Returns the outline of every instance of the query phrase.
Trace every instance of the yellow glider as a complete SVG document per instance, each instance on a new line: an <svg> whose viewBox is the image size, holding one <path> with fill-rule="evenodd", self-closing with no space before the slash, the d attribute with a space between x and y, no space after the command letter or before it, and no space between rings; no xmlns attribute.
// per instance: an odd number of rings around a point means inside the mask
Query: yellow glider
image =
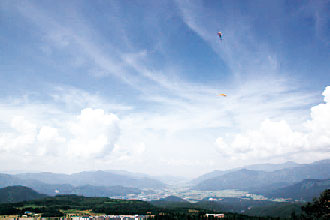
<svg viewBox="0 0 330 220"><path fill-rule="evenodd" d="M216 96L221 96L226 97L228 95L224 94L219 94Z"/></svg>

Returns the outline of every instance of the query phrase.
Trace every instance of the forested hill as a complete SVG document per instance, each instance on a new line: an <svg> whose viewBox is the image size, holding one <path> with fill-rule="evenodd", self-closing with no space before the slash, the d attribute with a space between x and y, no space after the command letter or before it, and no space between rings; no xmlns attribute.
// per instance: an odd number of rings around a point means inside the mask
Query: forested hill
<svg viewBox="0 0 330 220"><path fill-rule="evenodd" d="M8 186L10 187L1 188L0 191L0 203L9 203L25 201L43 198L47 196L46 195L37 193L37 192L27 187L23 186Z"/></svg>
<svg viewBox="0 0 330 220"><path fill-rule="evenodd" d="M280 198L278 197L287 198L291 198L295 200L299 200L312 201L314 197L316 197L322 192L327 189L330 189L330 179L307 179L298 183L272 191L269 192L264 195L270 198Z"/></svg>

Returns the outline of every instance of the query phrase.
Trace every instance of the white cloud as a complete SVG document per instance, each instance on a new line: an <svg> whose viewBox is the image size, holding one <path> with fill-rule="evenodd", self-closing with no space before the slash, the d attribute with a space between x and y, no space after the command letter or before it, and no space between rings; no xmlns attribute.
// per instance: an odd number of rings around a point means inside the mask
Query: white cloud
<svg viewBox="0 0 330 220"><path fill-rule="evenodd" d="M325 104L320 104L311 108L311 120L307 121L305 125L309 132L307 137L308 139L308 143L312 149L315 148L321 150L330 150L330 85L329 87L328 85L322 94L324 97Z"/></svg>
<svg viewBox="0 0 330 220"><path fill-rule="evenodd" d="M58 127L52 127L43 121L33 123L22 116L16 116L12 118L10 125L10 130L0 133L0 151L10 153L14 153L18 155L32 155L57 156L65 154L71 157L82 158L104 157L112 151L113 147L119 136L119 120L117 116L111 113L107 114L101 109L95 109L87 108L82 110L80 115L76 116L72 119L68 118L67 121L62 121L62 126Z"/></svg>
<svg viewBox="0 0 330 220"><path fill-rule="evenodd" d="M18 153L31 154L29 153L33 152L32 144L34 144L36 139L37 131L36 125L28 121L22 116L15 116L11 121L10 125L11 131L3 132L5 133L0 133L0 151L10 152L15 151Z"/></svg>
<svg viewBox="0 0 330 220"><path fill-rule="evenodd" d="M67 154L71 156L85 157L87 158L92 156L103 157L110 153L113 150L114 144L117 140L119 135L119 129L118 124L119 120L117 116L113 114L107 114L101 109L94 109L88 108L82 110L80 115L76 119L75 121L69 123L69 132L73 135L72 139L68 143L68 150Z"/></svg>
<svg viewBox="0 0 330 220"><path fill-rule="evenodd" d="M65 140L64 138L59 136L58 131L56 128L53 128L48 126L45 126L41 127L39 132L37 136L37 140L41 142L55 141L58 142L65 142Z"/></svg>
<svg viewBox="0 0 330 220"><path fill-rule="evenodd" d="M219 151L222 155L234 158L245 159L252 158L257 159L284 156L297 153L306 152L326 152L325 156L329 154L330 148L330 86L328 86L323 93L325 104L320 104L311 108L311 119L307 121L301 131L294 131L285 120L278 121L274 121L267 119L261 123L258 129L251 130L235 135L231 138L225 138L221 137L217 138L216 143Z"/></svg>
<svg viewBox="0 0 330 220"><path fill-rule="evenodd" d="M62 137L59 133L57 128L52 127L48 126L42 126L39 131L38 135L36 137L37 140L35 144L35 147L37 147L39 151L39 154L44 155L60 156L65 150L66 140L66 138Z"/></svg>

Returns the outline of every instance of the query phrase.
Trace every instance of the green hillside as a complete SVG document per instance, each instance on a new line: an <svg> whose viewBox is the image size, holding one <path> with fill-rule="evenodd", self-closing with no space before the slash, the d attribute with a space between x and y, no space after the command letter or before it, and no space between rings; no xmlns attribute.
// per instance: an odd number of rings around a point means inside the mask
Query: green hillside
<svg viewBox="0 0 330 220"><path fill-rule="evenodd" d="M37 192L27 187L23 186L7 186L9 187L1 188L0 191L0 203L9 203L25 201L37 199L46 197L45 195L37 193Z"/></svg>

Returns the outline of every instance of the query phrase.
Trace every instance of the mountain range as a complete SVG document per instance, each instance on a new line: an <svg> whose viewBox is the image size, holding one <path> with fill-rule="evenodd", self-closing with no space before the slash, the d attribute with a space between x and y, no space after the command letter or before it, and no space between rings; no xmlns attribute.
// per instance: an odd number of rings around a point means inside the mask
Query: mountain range
<svg viewBox="0 0 330 220"><path fill-rule="evenodd" d="M22 179L6 174L0 174L0 188L10 186L19 185L31 188L39 193L50 195L52 196L58 194L75 194L87 196L105 197L118 196L122 196L128 194L137 194L141 193L141 190L137 188L118 186L99 186L87 185L75 186L68 184L48 184L37 180L29 179Z"/></svg>
<svg viewBox="0 0 330 220"><path fill-rule="evenodd" d="M306 179L298 183L271 191L268 192L263 195L267 196L269 198L276 198L280 197L289 198L296 200L300 200L311 201L314 199L312 198L318 197L324 190L329 189L330 189L330 179Z"/></svg>
<svg viewBox="0 0 330 220"><path fill-rule="evenodd" d="M265 195L268 197L281 197L297 199L309 199L317 194L325 187L329 187L320 182L330 178L330 160L323 160L308 164L298 164L293 162L289 162L281 164L264 164L250 165L243 168L239 168L223 171L217 170L203 175L190 182L191 188L195 190L210 191L230 189L243 190L252 193ZM45 172L35 173L23 173L12 175L0 173L0 188L9 186L18 185L26 186L31 188L39 193L50 195L63 194L75 194L87 196L124 196L128 194L139 194L142 190L153 189L161 190L169 186L160 181L161 177L154 178L142 173L133 173L121 170L107 170L105 171L87 171L71 174L65 174ZM164 177L168 182L177 183L182 182L183 178ZM308 189L310 193L302 196L303 189ZM308 178L309 182L298 183ZM310 183L313 179L314 183Z"/></svg>
<svg viewBox="0 0 330 220"><path fill-rule="evenodd" d="M62 174L46 172L38 173L27 173L17 174L14 176L24 180L37 180L44 183L51 184L69 184L75 186L89 185L98 186L116 186L133 187L142 189L145 188L162 188L166 185L158 180L150 178L146 176L140 175L134 175L133 173L121 171L98 171L86 171L69 175L67 174Z"/></svg>
<svg viewBox="0 0 330 220"><path fill-rule="evenodd" d="M287 168L291 168L295 167L304 166L301 164L299 164L292 161L290 161L280 164L269 164L271 163L263 164L254 164L228 170L215 170L213 171L200 176L192 180L191 183L192 185L196 185L204 181L205 180L224 175L225 174L244 169L251 170L255 170L271 172L272 171L279 170Z"/></svg>
<svg viewBox="0 0 330 220"><path fill-rule="evenodd" d="M220 175L202 181L194 186L193 185L193 189L200 190L218 190L231 189L252 191L265 192L290 185L301 181L305 179L326 179L330 178L330 160L326 160L322 161L319 161L311 164L307 164L285 168L277 170L272 171L254 170L242 169L224 173L219 173Z"/></svg>
<svg viewBox="0 0 330 220"><path fill-rule="evenodd" d="M4 187L18 185L29 187L40 193L49 195L62 194L77 194L87 196L122 196L128 194L139 194L143 188L154 188L158 189L163 187L166 185L159 181L146 177L136 177L117 174L107 171L96 171L94 172L90 171L69 175L65 174L47 173L46 172L40 173L26 173L13 175L5 174L0 174L0 187Z"/></svg>

